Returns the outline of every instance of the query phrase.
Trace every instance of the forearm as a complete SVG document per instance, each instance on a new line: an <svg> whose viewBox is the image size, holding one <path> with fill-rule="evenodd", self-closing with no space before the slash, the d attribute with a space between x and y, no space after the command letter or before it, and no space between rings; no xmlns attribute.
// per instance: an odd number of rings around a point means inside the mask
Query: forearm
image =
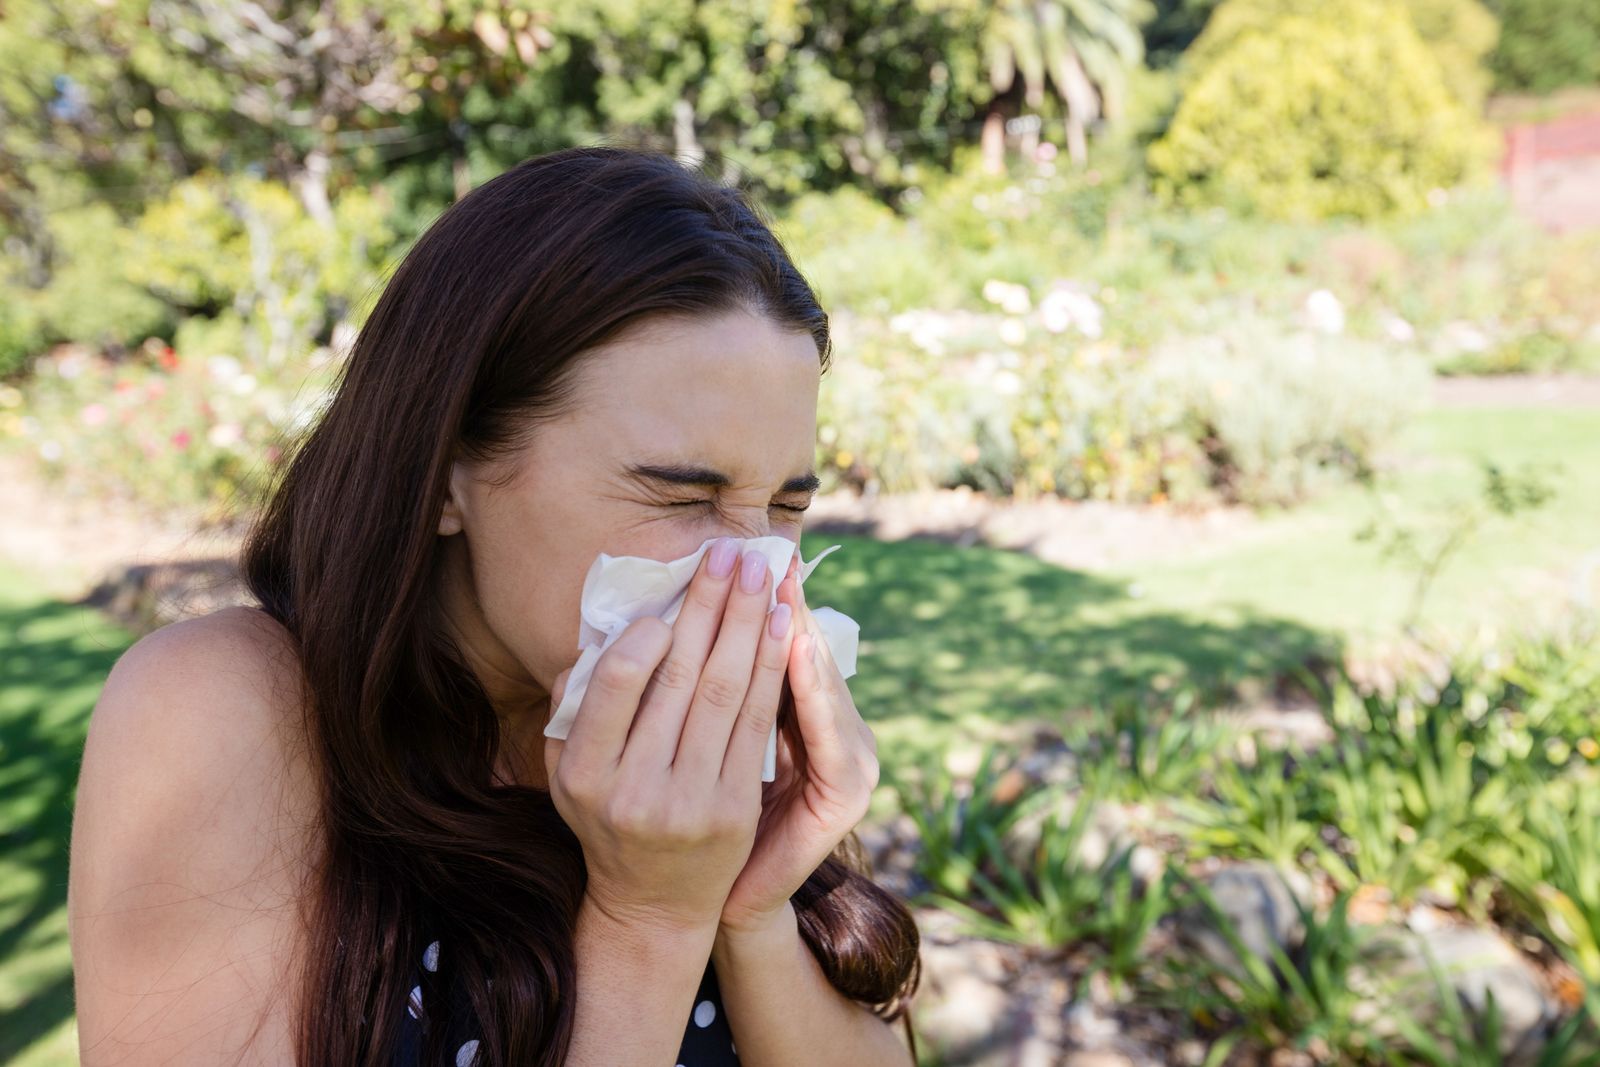
<svg viewBox="0 0 1600 1067"><path fill-rule="evenodd" d="M774 925L762 931L733 934L719 931L712 946L711 959L739 1058L743 1067L875 1067L915 1062L892 1025L878 1018L865 1006L842 995L827 981L816 959L800 935L793 905L788 906Z"/></svg>
<svg viewBox="0 0 1600 1067"><path fill-rule="evenodd" d="M577 972L575 1029L564 1064L568 1067L613 1067L618 1063L671 1065L675 1062L716 932L714 924L703 931L671 931L616 921L586 901L580 910L574 938Z"/></svg>

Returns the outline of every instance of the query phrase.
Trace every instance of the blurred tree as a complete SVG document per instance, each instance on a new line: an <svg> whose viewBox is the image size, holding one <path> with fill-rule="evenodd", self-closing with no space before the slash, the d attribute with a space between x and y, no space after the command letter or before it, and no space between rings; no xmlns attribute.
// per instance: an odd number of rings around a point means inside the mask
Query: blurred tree
<svg viewBox="0 0 1600 1067"><path fill-rule="evenodd" d="M779 197L856 183L890 198L913 181L918 162L946 165L973 109L961 21L944 18L943 5L922 0L819 0L804 4L783 0L754 4L738 0L570 0L557 8L557 33L572 36L575 62L592 69L596 111L609 133L668 149L691 161L715 151L731 179L735 171Z"/></svg>
<svg viewBox="0 0 1600 1067"><path fill-rule="evenodd" d="M1406 7L1420 36L1437 58L1448 88L1475 114L1482 113L1492 81L1492 75L1486 63L1499 38L1499 22L1493 13L1477 0L1406 0Z"/></svg>
<svg viewBox="0 0 1600 1067"><path fill-rule="evenodd" d="M1156 69L1173 66L1201 32L1219 0L1154 0L1154 15L1144 24L1143 37L1148 64Z"/></svg>
<svg viewBox="0 0 1600 1067"><path fill-rule="evenodd" d="M1452 89L1464 80L1447 80L1441 67L1439 46L1425 43L1407 14L1409 0L1223 0L1184 60L1188 81L1172 124L1146 154L1159 192L1187 204L1214 204L1286 218L1371 217L1420 209L1433 189L1451 187L1483 176L1497 146L1471 106Z"/></svg>
<svg viewBox="0 0 1600 1067"><path fill-rule="evenodd" d="M1101 119L1114 120L1121 114L1127 69L1140 63L1144 55L1140 24L1156 13L1150 0L976 0L982 19L982 37L988 78L993 94L988 102L983 131L985 169L996 174L1002 170L1005 116L1001 100L1020 91L1023 106L1037 116L1045 103L1047 84L1053 87L1063 106L1064 135L1070 158L1081 167L1087 159L1086 130Z"/></svg>
<svg viewBox="0 0 1600 1067"><path fill-rule="evenodd" d="M1600 4L1593 0L1492 0L1491 7L1500 16L1502 27L1498 44L1490 62L1497 84L1504 88L1548 92L1567 85L1600 85Z"/></svg>

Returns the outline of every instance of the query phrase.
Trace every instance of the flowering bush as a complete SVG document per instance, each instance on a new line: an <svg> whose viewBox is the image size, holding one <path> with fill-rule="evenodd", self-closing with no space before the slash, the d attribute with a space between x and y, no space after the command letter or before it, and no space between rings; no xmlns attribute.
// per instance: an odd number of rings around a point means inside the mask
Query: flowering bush
<svg viewBox="0 0 1600 1067"><path fill-rule="evenodd" d="M998 314L907 312L886 320L836 317L841 349L851 352L824 379L819 409L819 436L825 464L842 481L862 489L889 492L966 484L997 495L1192 502L1214 497L1251 503L1292 502L1312 490L1320 477L1362 469L1427 392L1428 369L1420 356L1341 336L1282 327L1247 309L1218 309L1200 329L1173 334L1147 351L1103 339L1105 310L1081 282L1056 281L1036 306L1027 288L998 280L985 288Z"/></svg>
<svg viewBox="0 0 1600 1067"><path fill-rule="evenodd" d="M0 387L0 445L29 454L47 477L66 480L77 490L119 499L157 511L174 507L197 510L200 522L223 520L253 502L291 438L308 425L328 395L337 365L330 348L318 347L307 360L276 376L264 376L261 366L248 366L231 354L186 355L153 338L121 361L112 361L81 346L63 345L39 360L25 390Z"/></svg>

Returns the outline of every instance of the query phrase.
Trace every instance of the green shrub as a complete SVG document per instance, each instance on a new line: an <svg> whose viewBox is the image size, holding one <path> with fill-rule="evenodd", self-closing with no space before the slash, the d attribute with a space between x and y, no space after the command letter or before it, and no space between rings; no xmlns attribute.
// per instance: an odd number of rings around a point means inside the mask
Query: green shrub
<svg viewBox="0 0 1600 1067"><path fill-rule="evenodd" d="M1476 0L1405 0L1405 6L1419 35L1436 57L1447 86L1472 114L1480 114L1492 82L1492 75L1486 65L1487 58L1495 48L1499 37L1499 22L1488 8Z"/></svg>
<svg viewBox="0 0 1600 1067"><path fill-rule="evenodd" d="M34 304L23 299L14 291L10 293L0 293L0 380L13 376L24 370L29 359L42 345L42 331L38 313Z"/></svg>
<svg viewBox="0 0 1600 1067"><path fill-rule="evenodd" d="M1592 0L1490 0L1502 23L1498 44L1489 61L1498 87L1546 92L1568 85L1592 85L1600 82L1600 6Z"/></svg>
<svg viewBox="0 0 1600 1067"><path fill-rule="evenodd" d="M1232 210L1300 220L1343 215L1368 218L1421 210L1431 190L1471 182L1485 173L1494 150L1494 139L1452 90L1433 51L1423 42L1399 0L1225 0L1195 45L1194 72L1170 128L1146 153L1157 189L1163 197L1184 205L1218 204Z"/></svg>
<svg viewBox="0 0 1600 1067"><path fill-rule="evenodd" d="M0 407L17 400L21 413L0 418L0 444L24 453L46 478L67 483L76 491L127 501L155 513L177 508L204 521L224 521L256 503L276 463L328 395L338 363L325 348L288 367L251 367L227 351L179 352L153 338L120 361L110 361L81 346L64 346L36 361L33 375L12 393L0 394ZM224 340L226 331L211 334L211 340Z"/></svg>
<svg viewBox="0 0 1600 1067"><path fill-rule="evenodd" d="M1430 375L1419 357L1360 340L1290 329L1251 312L1223 312L1208 335L1172 337L1153 355L1154 372L1167 382L1190 420L1188 435L1207 449L1213 477L1226 497L1258 504L1289 503L1303 498L1331 475L1359 473L1369 468L1379 449L1391 439L1427 397Z"/></svg>

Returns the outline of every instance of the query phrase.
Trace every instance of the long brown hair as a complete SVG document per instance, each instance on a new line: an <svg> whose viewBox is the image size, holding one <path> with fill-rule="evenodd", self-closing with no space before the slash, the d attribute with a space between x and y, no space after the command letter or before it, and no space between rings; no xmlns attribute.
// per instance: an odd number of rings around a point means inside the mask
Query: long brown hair
<svg viewBox="0 0 1600 1067"><path fill-rule="evenodd" d="M492 780L501 738L491 702L440 623L436 597L437 527L455 454L482 459L506 455L570 400L571 372L584 353L646 315L714 313L745 306L814 337L824 373L832 357L828 317L748 194L657 152L607 145L569 148L526 160L452 204L408 251L365 321L320 420L294 446L242 549L243 578L263 609L283 624L297 643L308 694L305 726L318 767L325 848L304 910L309 940L296 1042L298 1063L389 1066L395 1053L408 966L434 937L446 945L436 972L420 971L427 1018L423 1063L443 1062L454 986L463 987L480 1029L479 1065L560 1065L574 1027L574 924L587 880L582 848L545 791ZM920 979L918 928L903 902L877 884L852 832L793 897L802 936L833 986L886 1021L901 1019L915 1052L908 1002ZM798 761L805 757L791 701L779 719Z"/></svg>

